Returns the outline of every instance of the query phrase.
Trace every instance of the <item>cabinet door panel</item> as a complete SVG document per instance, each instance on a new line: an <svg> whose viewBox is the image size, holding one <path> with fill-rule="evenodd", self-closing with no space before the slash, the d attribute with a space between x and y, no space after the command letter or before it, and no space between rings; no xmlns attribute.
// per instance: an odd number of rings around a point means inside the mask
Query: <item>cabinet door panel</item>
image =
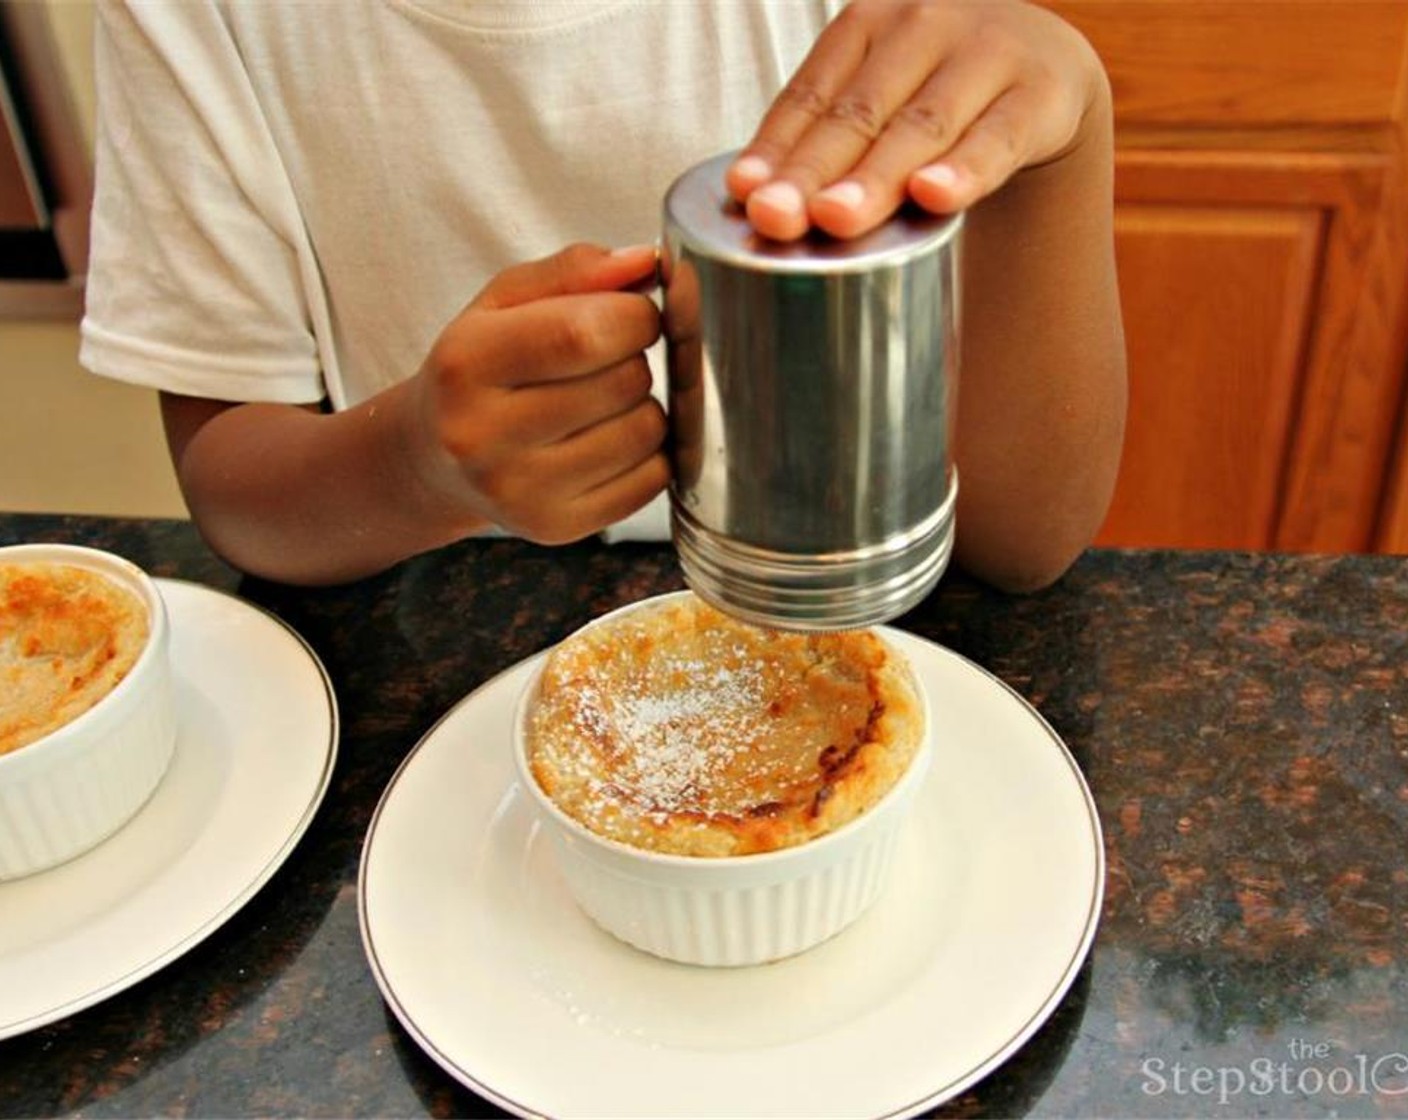
<svg viewBox="0 0 1408 1120"><path fill-rule="evenodd" d="M1279 491L1294 410L1322 239L1322 215L1318 209L1216 209L1126 204L1116 214L1117 245L1130 367L1130 416L1120 480L1099 543L1111 545L1266 548L1275 531Z"/></svg>
<svg viewBox="0 0 1408 1120"><path fill-rule="evenodd" d="M1396 120L1404 38L1408 31L1408 6L1401 0L1158 0L1136 4L1127 0L1043 0L1086 34L1104 61L1114 88L1117 120L1121 126L1169 125L1210 129L1368 126Z"/></svg>

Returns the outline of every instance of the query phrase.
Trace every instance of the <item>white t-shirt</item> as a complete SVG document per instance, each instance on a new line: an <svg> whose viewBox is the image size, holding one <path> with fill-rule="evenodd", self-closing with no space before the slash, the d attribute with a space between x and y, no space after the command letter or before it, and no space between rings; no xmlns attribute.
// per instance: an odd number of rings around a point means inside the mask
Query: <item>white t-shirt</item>
<svg viewBox="0 0 1408 1120"><path fill-rule="evenodd" d="M172 392L220 399L353 404L414 373L442 328L501 268L586 240L616 247L658 239L662 197L672 179L696 161L747 142L774 95L799 64L840 0L152 0L135 6L99 5L97 179L81 361L96 373ZM659 504L639 529L621 535L664 535Z"/></svg>

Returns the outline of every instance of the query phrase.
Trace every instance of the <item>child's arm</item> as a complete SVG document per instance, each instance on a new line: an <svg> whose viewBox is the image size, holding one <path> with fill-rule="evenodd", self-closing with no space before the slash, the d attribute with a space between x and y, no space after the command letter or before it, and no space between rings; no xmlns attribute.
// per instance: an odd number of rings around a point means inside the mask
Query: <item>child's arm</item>
<svg viewBox="0 0 1408 1120"><path fill-rule="evenodd" d="M214 549L242 570L291 583L331 583L356 578L492 525L542 543L563 543L589 534L645 505L668 481L662 410L649 394L650 376L643 352L659 334L658 312L648 297L621 289L653 278L657 259L651 245L615 252L578 245L550 258L504 270L444 330L419 373L345 413L324 414L290 405L222 402L163 394L163 415L180 483L194 519Z"/></svg>
<svg viewBox="0 0 1408 1120"><path fill-rule="evenodd" d="M960 480L956 551L960 564L1002 587L1035 588L1056 579L1092 539L1108 506L1118 465L1126 401L1125 358L1114 261L1112 223L1112 121L1109 89L1097 55L1077 32L1047 10L1005 0L855 0L825 31L730 173L730 185L758 229L771 236L792 239L814 224L838 236L852 236L883 222L907 197L936 213L966 209L962 372L956 449Z"/></svg>

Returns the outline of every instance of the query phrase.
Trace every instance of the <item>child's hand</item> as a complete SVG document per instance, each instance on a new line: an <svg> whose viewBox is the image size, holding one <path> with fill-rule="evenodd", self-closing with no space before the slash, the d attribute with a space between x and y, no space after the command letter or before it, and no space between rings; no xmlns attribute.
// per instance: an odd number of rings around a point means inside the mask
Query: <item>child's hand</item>
<svg viewBox="0 0 1408 1120"><path fill-rule="evenodd" d="M659 312L647 296L621 289L654 281L657 254L651 245L611 252L581 244L549 257L500 272L442 333L417 377L414 443L422 474L433 486L511 533L545 544L566 543L589 534L639 508L666 485L670 470L661 449L666 429L663 411L650 395L651 377L643 351L659 336Z"/></svg>
<svg viewBox="0 0 1408 1120"><path fill-rule="evenodd" d="M761 234L784 240L796 239L813 224L838 237L856 236L884 222L908 196L927 210L942 214L963 209L994 191L1022 167L1053 161L1076 146L1088 108L1108 91L1099 59L1081 34L1050 12L1017 0L856 0L826 28L727 176L729 187Z"/></svg>

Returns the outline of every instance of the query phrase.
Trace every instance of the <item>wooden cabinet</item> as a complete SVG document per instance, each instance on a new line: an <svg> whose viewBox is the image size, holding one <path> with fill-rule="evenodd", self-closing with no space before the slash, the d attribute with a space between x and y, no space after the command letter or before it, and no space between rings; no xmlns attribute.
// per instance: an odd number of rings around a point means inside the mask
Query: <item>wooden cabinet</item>
<svg viewBox="0 0 1408 1120"><path fill-rule="evenodd" d="M1119 485L1100 544L1339 551L1408 550L1408 436L1403 417L1408 318L1408 191L1405 187L1405 62L1408 58L1408 0L1052 0L1050 6L1083 30L1104 59L1114 89L1117 135L1116 200L1117 251L1130 361L1131 413Z"/></svg>

